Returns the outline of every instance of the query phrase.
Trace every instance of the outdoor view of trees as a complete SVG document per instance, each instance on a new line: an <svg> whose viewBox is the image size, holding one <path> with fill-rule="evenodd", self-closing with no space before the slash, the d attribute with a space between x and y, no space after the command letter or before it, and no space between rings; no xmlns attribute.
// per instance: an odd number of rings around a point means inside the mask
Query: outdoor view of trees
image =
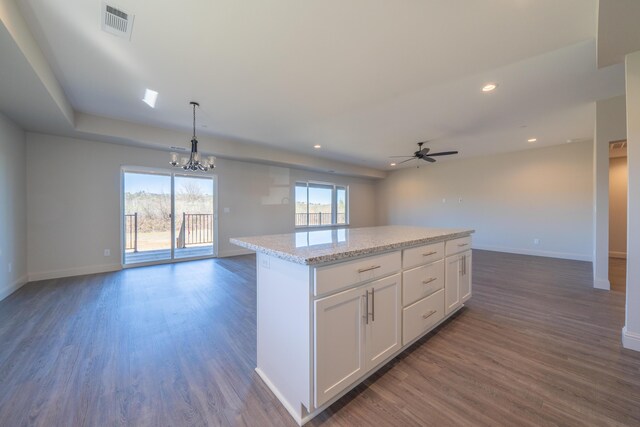
<svg viewBox="0 0 640 427"><path fill-rule="evenodd" d="M126 192L125 197L126 214L138 213L138 233L170 231L171 223L171 195L163 192L158 194L146 192L142 190L134 193ZM210 214L212 210L212 196L204 193L200 185L192 181L185 181L180 184L176 191L176 213L179 217L175 220L181 220L182 212L193 214Z"/></svg>
<svg viewBox="0 0 640 427"><path fill-rule="evenodd" d="M171 196L170 192L171 180L169 176L127 173L125 177L125 237L128 250L133 250L136 242L138 251L166 249L171 249ZM212 231L213 193L211 180L199 179L185 177L175 177L174 181L175 191L175 213L176 239L182 248L187 242L185 235L197 233L200 240L212 241ZM183 228L183 220L189 227L188 231ZM132 216L137 213L137 218ZM135 223L137 219L137 229Z"/></svg>

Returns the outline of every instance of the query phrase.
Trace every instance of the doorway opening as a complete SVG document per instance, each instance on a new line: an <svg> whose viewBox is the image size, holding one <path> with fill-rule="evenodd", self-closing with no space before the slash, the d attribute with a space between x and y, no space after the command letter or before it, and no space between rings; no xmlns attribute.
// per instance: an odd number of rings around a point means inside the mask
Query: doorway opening
<svg viewBox="0 0 640 427"><path fill-rule="evenodd" d="M122 170L122 262L124 266L152 264L216 256L217 225L215 208L216 204L216 185L215 176L198 176L160 171L127 168Z"/></svg>
<svg viewBox="0 0 640 427"><path fill-rule="evenodd" d="M628 179L627 156L627 144L626 140L610 142L609 147L609 279L612 291L626 292L627 229L627 187Z"/></svg>

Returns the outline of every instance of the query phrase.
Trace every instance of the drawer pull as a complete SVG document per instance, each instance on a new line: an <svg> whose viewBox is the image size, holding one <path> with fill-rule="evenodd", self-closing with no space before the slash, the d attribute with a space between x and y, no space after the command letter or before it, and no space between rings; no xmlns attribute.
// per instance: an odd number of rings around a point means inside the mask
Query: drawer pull
<svg viewBox="0 0 640 427"><path fill-rule="evenodd" d="M429 252L421 254L424 256L429 256L433 255L437 253L437 251L431 251Z"/></svg>
<svg viewBox="0 0 640 427"><path fill-rule="evenodd" d="M437 312L437 310L432 310L422 316L423 319L427 319L428 318Z"/></svg>
<svg viewBox="0 0 640 427"><path fill-rule="evenodd" d="M461 243L463 244L458 244L458 247L461 247L468 246L468 243Z"/></svg>
<svg viewBox="0 0 640 427"><path fill-rule="evenodd" d="M438 279L434 277L431 278L422 282L425 286L426 285Z"/></svg>
<svg viewBox="0 0 640 427"><path fill-rule="evenodd" d="M378 265L375 265L370 267L361 269L358 270L358 273L361 273L369 271L380 268L382 266Z"/></svg>

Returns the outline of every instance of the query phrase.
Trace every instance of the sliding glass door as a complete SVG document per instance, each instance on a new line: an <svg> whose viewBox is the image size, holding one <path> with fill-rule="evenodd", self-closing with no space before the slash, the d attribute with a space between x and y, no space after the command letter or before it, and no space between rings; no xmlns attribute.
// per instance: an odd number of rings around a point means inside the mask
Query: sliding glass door
<svg viewBox="0 0 640 427"><path fill-rule="evenodd" d="M214 184L213 179L207 177L175 176L174 182L175 230L176 239L175 258L187 258L201 256L213 255L214 229Z"/></svg>
<svg viewBox="0 0 640 427"><path fill-rule="evenodd" d="M123 263L127 265L165 262L175 260L211 256L215 255L215 177L209 176L203 177L142 170L123 170L123 210L122 214L123 234Z"/></svg>

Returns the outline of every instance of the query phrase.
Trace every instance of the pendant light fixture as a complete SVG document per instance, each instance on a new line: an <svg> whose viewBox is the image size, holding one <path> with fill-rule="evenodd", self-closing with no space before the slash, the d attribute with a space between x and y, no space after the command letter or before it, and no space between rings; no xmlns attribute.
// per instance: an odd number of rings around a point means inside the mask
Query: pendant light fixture
<svg viewBox="0 0 640 427"><path fill-rule="evenodd" d="M191 101L190 104L193 108L193 135L191 141L191 152L189 157L183 157L179 159L178 153L172 152L169 164L174 167L180 167L185 170L192 171L199 171L206 172L215 168L215 162L216 158L213 156L209 156L203 160L198 152L197 147L198 141L196 135L196 107L200 107L199 103Z"/></svg>

